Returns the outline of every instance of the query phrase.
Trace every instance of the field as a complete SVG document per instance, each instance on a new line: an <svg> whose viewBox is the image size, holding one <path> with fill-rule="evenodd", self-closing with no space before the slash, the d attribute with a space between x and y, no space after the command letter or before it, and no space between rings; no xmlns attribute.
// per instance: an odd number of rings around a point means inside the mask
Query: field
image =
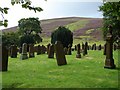
<svg viewBox="0 0 120 90"><path fill-rule="evenodd" d="M114 51L114 58L117 68L112 70L110 69L104 69L104 65L105 57L103 54L103 51L97 51L99 50L93 51L89 50L87 56L82 56L82 58L80 59L75 58L76 54L76 51L72 52L72 55L66 55L67 63L67 65L61 66L57 66L57 63L55 58L53 59L48 59L47 54L40 55L36 55L35 58L30 58L27 60L20 60L20 55L17 56L19 57L15 59L9 57L9 63L8 72L2 72L2 84L3 88L117 88L118 86L118 51Z"/></svg>

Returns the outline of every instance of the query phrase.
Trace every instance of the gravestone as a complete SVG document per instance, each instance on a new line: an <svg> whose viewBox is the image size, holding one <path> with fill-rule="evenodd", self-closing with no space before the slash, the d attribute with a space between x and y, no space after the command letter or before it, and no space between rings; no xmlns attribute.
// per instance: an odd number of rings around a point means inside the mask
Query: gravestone
<svg viewBox="0 0 120 90"><path fill-rule="evenodd" d="M54 45L50 45L49 47L48 54L48 58L54 58Z"/></svg>
<svg viewBox="0 0 120 90"><path fill-rule="evenodd" d="M49 48L51 44L49 43L47 46L47 55L49 52Z"/></svg>
<svg viewBox="0 0 120 90"><path fill-rule="evenodd" d="M83 42L82 41L82 49L83 51L85 46Z"/></svg>
<svg viewBox="0 0 120 90"><path fill-rule="evenodd" d="M68 50L65 46L64 51L65 55L67 55Z"/></svg>
<svg viewBox="0 0 120 90"><path fill-rule="evenodd" d="M96 50L96 44L94 44L94 50Z"/></svg>
<svg viewBox="0 0 120 90"><path fill-rule="evenodd" d="M68 46L67 55L71 55L72 54L71 51L71 45L69 44Z"/></svg>
<svg viewBox="0 0 120 90"><path fill-rule="evenodd" d="M91 48L91 50L94 50L94 43Z"/></svg>
<svg viewBox="0 0 120 90"><path fill-rule="evenodd" d="M20 59L23 60L28 59L27 48L27 44L25 43L23 43L22 47L22 51Z"/></svg>
<svg viewBox="0 0 120 90"><path fill-rule="evenodd" d="M106 42L104 45L104 50L103 54L106 55Z"/></svg>
<svg viewBox="0 0 120 90"><path fill-rule="evenodd" d="M98 47L98 50L101 50L101 43Z"/></svg>
<svg viewBox="0 0 120 90"><path fill-rule="evenodd" d="M75 52L77 50L77 46L75 44Z"/></svg>
<svg viewBox="0 0 120 90"><path fill-rule="evenodd" d="M41 46L39 45L38 44L37 48L36 52L37 50L37 55L40 55L41 53Z"/></svg>
<svg viewBox="0 0 120 90"><path fill-rule="evenodd" d="M35 57L34 52L34 45L33 44L29 44L29 58Z"/></svg>
<svg viewBox="0 0 120 90"><path fill-rule="evenodd" d="M8 49L4 46L0 45L0 49L2 49L2 52L0 52L0 71L8 71Z"/></svg>
<svg viewBox="0 0 120 90"><path fill-rule="evenodd" d="M46 52L46 48L43 44L41 47L41 54L45 54Z"/></svg>
<svg viewBox="0 0 120 90"><path fill-rule="evenodd" d="M77 44L77 53L76 58L81 58L80 49L80 44Z"/></svg>
<svg viewBox="0 0 120 90"><path fill-rule="evenodd" d="M56 41L55 44L56 57L58 66L65 65L67 64L66 59L64 52L64 50L63 46L60 41Z"/></svg>
<svg viewBox="0 0 120 90"><path fill-rule="evenodd" d="M108 29L108 31L106 39L106 55L105 64L104 68L112 69L116 68L115 63L114 65L113 52L113 39L112 30L112 26L109 26Z"/></svg>
<svg viewBox="0 0 120 90"><path fill-rule="evenodd" d="M18 52L17 47L16 45L11 45L10 49L11 47L11 56L10 54L11 58L17 58L17 50Z"/></svg>
<svg viewBox="0 0 120 90"><path fill-rule="evenodd" d="M83 56L87 55L88 43L86 41L85 44L83 51Z"/></svg>

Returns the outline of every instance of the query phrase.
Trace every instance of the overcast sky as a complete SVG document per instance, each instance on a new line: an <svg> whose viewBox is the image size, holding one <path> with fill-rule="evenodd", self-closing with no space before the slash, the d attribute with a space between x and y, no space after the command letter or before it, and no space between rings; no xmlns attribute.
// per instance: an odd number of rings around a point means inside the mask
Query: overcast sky
<svg viewBox="0 0 120 90"><path fill-rule="evenodd" d="M101 0L46 0L48 1L40 0L30 0L34 3L31 4L34 6L39 6L44 9L43 10L42 12L34 13L34 11L30 11L26 9L21 8L21 5L16 5L12 6L11 4L11 0L0 0L0 6L3 7L8 7L10 8L8 14L3 16L6 20L7 18L9 22L8 24L9 24L7 28L10 27L16 26L18 25L18 21L22 18L35 17L39 17L40 20L45 19L57 18L64 17L89 17L98 18L102 18L102 13L97 10L99 10L99 6L103 5L102 4ZM1 15L0 16L0 20L2 20L3 19ZM5 27L0 27L0 29L2 29Z"/></svg>

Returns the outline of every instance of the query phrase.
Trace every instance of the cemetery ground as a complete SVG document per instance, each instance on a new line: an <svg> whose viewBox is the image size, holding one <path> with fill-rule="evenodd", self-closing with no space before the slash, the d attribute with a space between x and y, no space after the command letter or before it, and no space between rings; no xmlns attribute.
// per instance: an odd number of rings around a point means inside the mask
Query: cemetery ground
<svg viewBox="0 0 120 90"><path fill-rule="evenodd" d="M49 59L47 54L35 55L35 58L30 58L26 60L20 60L20 56L19 54L17 58L10 58L9 56L8 70L7 72L0 72L1 73L2 73L2 84L3 88L118 88L118 51L114 51L114 58L117 69L105 69L104 67L105 57L103 54L103 49L102 51L94 50L89 50L87 56L83 56L82 54L82 58L76 58L76 51L72 51L72 55L66 55L67 65L59 66L57 66L56 58L52 59Z"/></svg>

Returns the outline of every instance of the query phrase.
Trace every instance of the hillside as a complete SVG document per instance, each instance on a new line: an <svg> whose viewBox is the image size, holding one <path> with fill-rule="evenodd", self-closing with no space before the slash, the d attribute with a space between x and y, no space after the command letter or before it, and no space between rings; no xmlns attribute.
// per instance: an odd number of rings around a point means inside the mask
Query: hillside
<svg viewBox="0 0 120 90"><path fill-rule="evenodd" d="M102 26L102 19L98 18L89 18L73 17L67 17L65 18L57 18L53 19L41 20L42 33L41 36L44 37L50 37L51 33L52 32L59 26L64 26L68 28L72 31L73 31L74 38L79 39L86 39L84 38L89 39L87 38L92 39L101 40L102 38L102 31L100 29ZM13 27L7 29L4 29L3 32L11 32L11 31L15 32L17 30L17 26Z"/></svg>

